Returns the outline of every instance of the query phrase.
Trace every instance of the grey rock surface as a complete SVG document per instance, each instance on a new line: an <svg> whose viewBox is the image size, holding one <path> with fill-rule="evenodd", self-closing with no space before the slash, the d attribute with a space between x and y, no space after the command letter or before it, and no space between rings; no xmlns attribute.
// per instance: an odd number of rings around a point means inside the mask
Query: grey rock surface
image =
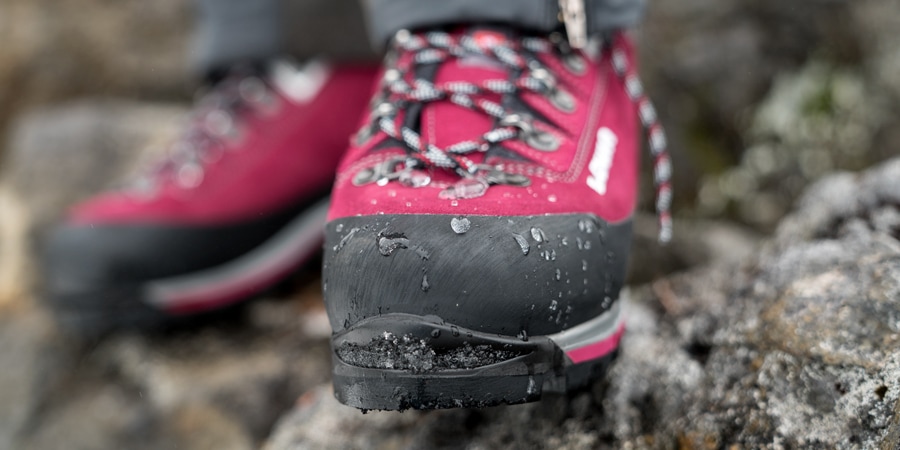
<svg viewBox="0 0 900 450"><path fill-rule="evenodd" d="M336 403L326 386L306 396L290 415L285 416L268 442L268 450L315 448L400 449L439 448L495 449L696 448L899 448L895 411L900 403L900 191L900 158L860 174L841 174L828 177L809 190L794 212L783 221L774 238L738 263L717 260L630 290L626 297L629 330L622 344L622 353L607 377L590 390L567 398L550 398L540 403L483 410L391 413L374 411L365 415ZM739 251L725 246L719 255Z"/></svg>
<svg viewBox="0 0 900 450"><path fill-rule="evenodd" d="M36 307L21 307L0 316L0 449L149 449L172 448L195 450L208 449L255 449L269 434L273 423L302 393L327 380L329 367L326 317L316 290L306 290L295 297L257 301L240 312L209 319L166 333L120 333L98 342L85 342L60 334L45 312Z"/></svg>

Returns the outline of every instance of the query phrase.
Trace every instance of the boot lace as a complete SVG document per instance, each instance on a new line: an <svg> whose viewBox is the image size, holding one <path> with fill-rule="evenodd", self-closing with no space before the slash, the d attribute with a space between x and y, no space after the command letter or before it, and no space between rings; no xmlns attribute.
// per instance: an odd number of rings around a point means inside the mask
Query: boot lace
<svg viewBox="0 0 900 450"><path fill-rule="evenodd" d="M203 182L208 166L224 157L225 153L236 147L242 138L242 116L250 111L259 112L274 108L276 97L269 85L261 77L236 71L201 95L187 121L187 125L178 138L168 149L168 154L144 170L128 189L150 197L157 193L160 186L172 183L183 189L194 189Z"/></svg>
<svg viewBox="0 0 900 450"><path fill-rule="evenodd" d="M539 151L553 151L560 145L555 136L540 129L530 117L510 110L492 99L498 96L530 92L546 96L554 106L564 111L574 108L574 100L537 56L557 52L570 67L577 71L579 60L564 41L537 37L523 37L516 39L497 39L488 46L467 35L457 36L438 31L416 34L401 30L395 37L386 60L381 91L376 95L369 120L356 137L361 145L379 130L402 144L406 154L404 159L387 161L388 166L361 171L353 181L357 184L376 182L381 185L396 179L416 187L428 184L427 169L438 168L456 172L464 181L440 193L442 198L467 198L481 196L490 185L505 184L524 186L529 184L528 177L504 172L502 168L474 162L469 156L475 153L488 151L493 145L517 138ZM655 206L659 220L659 241L668 242L672 236L671 204L672 200L671 165L664 131L635 71L629 63L622 36L617 34L605 43L602 50L609 53L614 71L624 83L628 96L637 107L653 161L656 196ZM404 125L397 126L397 113L411 107L441 101L448 101L461 107L487 115L495 119L495 127L475 139L465 140L443 148L424 140L419 131ZM455 58L485 58L507 69L511 79L492 79L476 82L455 81L435 83L419 77L409 77L416 65L443 63ZM403 53L412 53L412 58L399 58Z"/></svg>

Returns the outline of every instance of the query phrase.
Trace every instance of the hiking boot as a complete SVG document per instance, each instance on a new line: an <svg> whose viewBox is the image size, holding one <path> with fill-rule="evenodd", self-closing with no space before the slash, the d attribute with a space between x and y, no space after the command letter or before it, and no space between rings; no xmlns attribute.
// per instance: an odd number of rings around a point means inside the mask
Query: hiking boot
<svg viewBox="0 0 900 450"><path fill-rule="evenodd" d="M334 173L355 124L364 110L377 68L332 66L314 61L300 68L281 60L264 72L237 68L200 99L183 134L170 148L169 157L122 189L103 193L73 207L46 245L47 298L62 323L90 335L118 327L167 323L168 319L218 309L247 298L279 282L320 250L327 207L326 197L334 178Z"/></svg>
<svg viewBox="0 0 900 450"><path fill-rule="evenodd" d="M632 67L633 55L628 39L621 33L577 51L561 36L527 36L507 29L482 27L453 32L399 33L394 38L370 112L339 168L328 217L323 272L324 297L332 328L334 391L339 401L358 408L391 410L489 406L536 401L546 392L565 392L583 387L602 374L614 355L624 328L619 292L625 276L637 191L641 121L647 129L656 165L662 240L671 236L668 207L671 194L664 136Z"/></svg>

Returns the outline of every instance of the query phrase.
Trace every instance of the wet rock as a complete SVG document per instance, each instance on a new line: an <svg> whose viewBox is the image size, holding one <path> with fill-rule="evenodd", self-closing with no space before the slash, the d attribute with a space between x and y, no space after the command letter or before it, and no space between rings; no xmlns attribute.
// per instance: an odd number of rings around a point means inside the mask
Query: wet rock
<svg viewBox="0 0 900 450"><path fill-rule="evenodd" d="M900 177L900 158L860 174L828 177L810 189L767 244L754 246L749 257L728 259L728 251L692 269L631 289L624 294L629 330L622 342L622 353L607 377L585 392L566 398L546 398L541 403L479 410L363 414L335 402L327 386L317 389L280 422L268 443L267 450L295 448L486 448L897 448L896 413L900 399L900 192L895 184Z"/></svg>

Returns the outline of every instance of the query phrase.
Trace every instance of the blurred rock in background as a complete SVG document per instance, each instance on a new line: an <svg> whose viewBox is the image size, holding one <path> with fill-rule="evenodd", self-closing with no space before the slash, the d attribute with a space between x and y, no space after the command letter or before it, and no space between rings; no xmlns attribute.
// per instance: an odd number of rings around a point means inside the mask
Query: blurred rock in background
<svg viewBox="0 0 900 450"><path fill-rule="evenodd" d="M845 174L815 182L837 171L860 170L900 154L900 13L895 0L655 0L646 22L637 32L645 81L669 133L676 171L678 239L666 249L655 246L653 217L639 216L631 270L633 327L613 375L588 394L529 406L431 414L363 415L335 405L322 385L329 376L327 334L315 269L297 279L293 290L170 334L118 334L95 344L78 343L62 337L40 307L35 255L42 231L59 218L66 205L118 181L161 152L187 111L196 84L185 59L191 12L187 1L2 0L0 8L0 280L0 448L253 448L268 440L268 448L458 448L461 441L471 448L671 448L786 447L897 448L898 334L898 210L896 161L864 176ZM355 0L289 0L286 10L291 52L301 57L321 53L352 59L372 56ZM758 233L776 234L760 251ZM804 192L799 211L783 219Z"/></svg>

